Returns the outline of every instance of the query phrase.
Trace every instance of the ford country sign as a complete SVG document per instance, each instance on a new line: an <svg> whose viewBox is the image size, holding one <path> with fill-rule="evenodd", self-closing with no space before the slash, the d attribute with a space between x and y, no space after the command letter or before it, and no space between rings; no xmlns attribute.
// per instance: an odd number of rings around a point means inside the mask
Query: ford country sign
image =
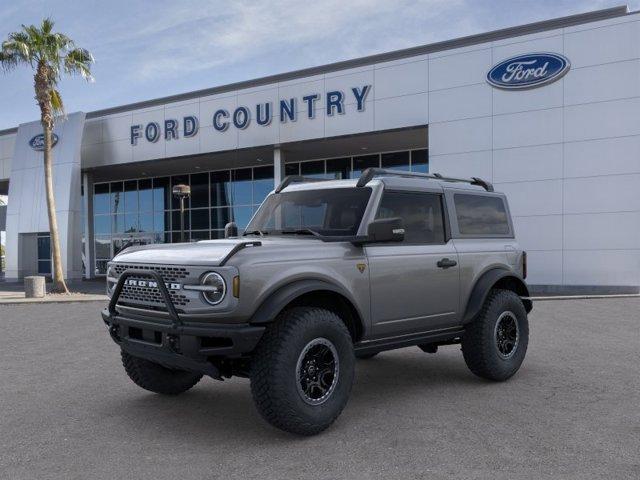
<svg viewBox="0 0 640 480"><path fill-rule="evenodd" d="M44 151L45 147L44 134L38 134L31 138L29 144L31 148L37 151ZM52 132L51 137L51 147L53 148L58 142L58 136Z"/></svg>
<svg viewBox="0 0 640 480"><path fill-rule="evenodd" d="M488 83L497 88L504 89L525 89L538 87L552 82L560 78L567 73L570 67L570 63L568 59L560 54L552 53L534 53L517 56L507 59L494 66L487 74L487 79Z"/></svg>

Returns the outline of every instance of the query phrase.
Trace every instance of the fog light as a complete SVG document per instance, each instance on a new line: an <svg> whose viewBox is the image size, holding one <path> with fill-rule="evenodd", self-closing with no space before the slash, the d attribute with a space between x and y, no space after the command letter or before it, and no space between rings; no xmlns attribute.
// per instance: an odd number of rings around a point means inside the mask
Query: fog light
<svg viewBox="0 0 640 480"><path fill-rule="evenodd" d="M214 272L209 272L203 277L201 282L203 286L208 287L206 291L202 291L202 295L207 302L212 305L218 305L223 299L226 292L226 285L222 276Z"/></svg>

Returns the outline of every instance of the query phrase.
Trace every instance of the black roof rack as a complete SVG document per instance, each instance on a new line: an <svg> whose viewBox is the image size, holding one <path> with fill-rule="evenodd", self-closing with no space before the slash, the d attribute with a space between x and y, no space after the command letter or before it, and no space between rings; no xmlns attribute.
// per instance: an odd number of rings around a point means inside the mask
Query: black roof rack
<svg viewBox="0 0 640 480"><path fill-rule="evenodd" d="M426 174L428 173L411 172L371 167L364 170L356 185L358 187L363 187L371 181L375 176L393 176L413 178L426 178L449 182L461 182L468 183L472 185L480 186L489 192L493 192L494 189L491 183L477 177L472 177L467 179L463 178L445 177L438 173Z"/></svg>
<svg viewBox="0 0 640 480"><path fill-rule="evenodd" d="M311 177L307 177L300 175L293 175L285 177L275 190L275 193L279 193L288 186L293 183L318 182L332 180L327 178L327 179Z"/></svg>

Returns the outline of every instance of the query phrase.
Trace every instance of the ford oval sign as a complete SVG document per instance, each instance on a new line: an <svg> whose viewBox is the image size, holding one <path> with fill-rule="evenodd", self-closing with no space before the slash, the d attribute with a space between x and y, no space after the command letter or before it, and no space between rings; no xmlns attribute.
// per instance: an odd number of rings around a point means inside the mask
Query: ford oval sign
<svg viewBox="0 0 640 480"><path fill-rule="evenodd" d="M552 82L560 78L567 73L570 67L570 63L568 59L560 54L552 53L534 53L517 56L507 59L494 66L487 74L487 79L488 83L497 88L504 89L525 89L538 87Z"/></svg>
<svg viewBox="0 0 640 480"><path fill-rule="evenodd" d="M31 138L29 144L31 148L37 151L44 151L45 147L44 134L38 134ZM59 138L55 133L52 133L51 144L52 149L58 142Z"/></svg>

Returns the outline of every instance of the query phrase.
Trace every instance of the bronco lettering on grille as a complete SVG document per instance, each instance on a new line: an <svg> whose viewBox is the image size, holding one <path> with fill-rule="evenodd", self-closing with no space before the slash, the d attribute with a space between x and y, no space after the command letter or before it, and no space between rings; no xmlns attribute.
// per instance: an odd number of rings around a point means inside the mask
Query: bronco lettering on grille
<svg viewBox="0 0 640 480"><path fill-rule="evenodd" d="M131 286L147 288L158 288L158 282L151 280L142 280L134 279L130 278L130 279L125 280L124 285ZM178 283L165 283L166 288L170 290L179 290L183 287Z"/></svg>

